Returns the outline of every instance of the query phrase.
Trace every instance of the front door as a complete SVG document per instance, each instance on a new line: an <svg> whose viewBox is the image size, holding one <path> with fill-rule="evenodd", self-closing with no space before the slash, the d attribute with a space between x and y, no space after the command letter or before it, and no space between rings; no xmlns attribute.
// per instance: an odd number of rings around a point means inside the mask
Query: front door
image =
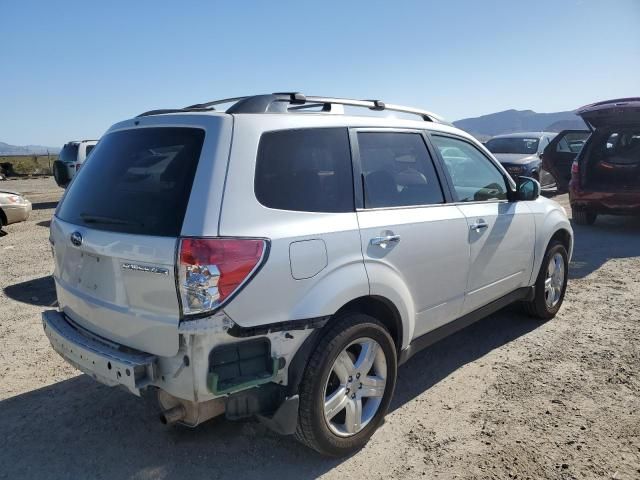
<svg viewBox="0 0 640 480"><path fill-rule="evenodd" d="M468 313L501 297L529 283L533 262L535 235L534 218L525 202L508 202L507 197L507 186L505 177L497 167L481 150L465 139L453 136L432 134L432 141L440 153L454 191L459 209L466 218L468 245L470 256L469 272L462 314Z"/></svg>
<svg viewBox="0 0 640 480"><path fill-rule="evenodd" d="M352 131L356 169L356 183L362 191L357 215L361 233L362 249L370 285L370 293L399 301L409 309L409 315L415 319L413 332L408 333L412 337L417 337L458 317L463 303L469 263L469 250L467 240L468 226L463 213L453 204L447 204L441 180L428 149L425 137L420 131L400 130L359 129Z"/></svg>

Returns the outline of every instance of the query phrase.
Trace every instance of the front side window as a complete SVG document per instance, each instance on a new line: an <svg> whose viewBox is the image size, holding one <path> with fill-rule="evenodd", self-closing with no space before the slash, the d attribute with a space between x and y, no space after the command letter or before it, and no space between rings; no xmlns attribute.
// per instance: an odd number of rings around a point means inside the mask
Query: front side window
<svg viewBox="0 0 640 480"><path fill-rule="evenodd" d="M451 178L459 202L495 201L507 199L507 192L505 180L500 171L476 147L465 141L449 137L433 135L431 139L440 152L447 170Z"/></svg>
<svg viewBox="0 0 640 480"><path fill-rule="evenodd" d="M347 128L316 128L267 132L262 135L259 145L254 183L255 194L259 202L267 207L276 209L311 212L345 212L354 211L353 177Z"/></svg>
<svg viewBox="0 0 640 480"><path fill-rule="evenodd" d="M444 196L433 163L422 137L419 133L381 132L359 132L357 135L363 179L365 208L373 208L426 205L444 203Z"/></svg>

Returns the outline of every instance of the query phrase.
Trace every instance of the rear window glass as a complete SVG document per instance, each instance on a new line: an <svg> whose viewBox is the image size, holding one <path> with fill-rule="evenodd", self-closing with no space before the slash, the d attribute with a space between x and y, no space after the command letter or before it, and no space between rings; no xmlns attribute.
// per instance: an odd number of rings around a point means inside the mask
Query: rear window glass
<svg viewBox="0 0 640 480"><path fill-rule="evenodd" d="M203 130L191 128L166 128L162 127L121 131L106 135L94 149L68 190L56 214L61 220L91 228L127 233L175 237L180 233L205 134Z"/></svg>
<svg viewBox="0 0 640 480"><path fill-rule="evenodd" d="M77 161L78 149L78 144L66 144L62 149L59 154L59 160L60 160L66 163L74 163Z"/></svg>
<svg viewBox="0 0 640 480"><path fill-rule="evenodd" d="M347 128L319 128L276 131L264 133L261 138L258 151L254 188L258 201L265 206L276 209L315 212L346 212L354 210L352 170Z"/></svg>
<svg viewBox="0 0 640 480"><path fill-rule="evenodd" d="M493 153L506 154L534 154L538 151L539 139L537 138L523 137L505 137L501 138L494 138L488 141L485 145L489 151Z"/></svg>

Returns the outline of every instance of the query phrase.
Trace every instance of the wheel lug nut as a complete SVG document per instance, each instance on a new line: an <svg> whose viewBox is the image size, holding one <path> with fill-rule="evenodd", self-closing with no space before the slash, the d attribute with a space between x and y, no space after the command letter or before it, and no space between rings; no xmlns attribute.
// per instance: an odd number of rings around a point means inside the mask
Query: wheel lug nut
<svg viewBox="0 0 640 480"><path fill-rule="evenodd" d="M346 390L347 395L348 394L350 393L350 389L348 387Z"/></svg>
<svg viewBox="0 0 640 480"><path fill-rule="evenodd" d="M357 373L356 376L357 379L361 378L360 377L360 373Z"/></svg>
<svg viewBox="0 0 640 480"><path fill-rule="evenodd" d="M351 396L352 399L355 399L356 396L354 392Z"/></svg>
<svg viewBox="0 0 640 480"><path fill-rule="evenodd" d="M361 382L359 385L359 389L362 389L363 386Z"/></svg>
<svg viewBox="0 0 640 480"><path fill-rule="evenodd" d="M349 376L348 379L349 383L350 382L353 380L352 376Z"/></svg>

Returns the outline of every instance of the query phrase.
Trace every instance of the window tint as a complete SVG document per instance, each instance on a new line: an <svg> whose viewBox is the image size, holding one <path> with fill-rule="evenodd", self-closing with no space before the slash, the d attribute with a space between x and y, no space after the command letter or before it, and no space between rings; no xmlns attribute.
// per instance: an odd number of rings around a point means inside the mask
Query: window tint
<svg viewBox="0 0 640 480"><path fill-rule="evenodd" d="M626 129L619 132L614 132L605 134L600 141L596 143L594 150L593 157L598 160L602 160L612 164L637 164L640 160L640 129Z"/></svg>
<svg viewBox="0 0 640 480"><path fill-rule="evenodd" d="M573 153L579 153L584 145L586 140L589 136L589 132L569 132L562 137L558 142L556 146L556 152Z"/></svg>
<svg viewBox="0 0 640 480"><path fill-rule="evenodd" d="M502 200L507 198L506 182L500 171L475 147L464 141L453 138L433 135L432 138L433 142L439 150L443 158L445 166L451 178L459 201L464 202Z"/></svg>
<svg viewBox="0 0 640 480"><path fill-rule="evenodd" d="M524 137L503 137L499 138L494 138L485 143L488 150L494 153L519 154L535 154L538 150L539 140L538 138Z"/></svg>
<svg viewBox="0 0 640 480"><path fill-rule="evenodd" d="M96 146L94 145L87 145L85 151L85 157L88 157L90 153L93 149Z"/></svg>
<svg viewBox="0 0 640 480"><path fill-rule="evenodd" d="M358 132L358 141L364 188L365 208L372 208L436 204L444 202L443 193L432 162L422 136L416 133L380 132Z"/></svg>
<svg viewBox="0 0 640 480"><path fill-rule="evenodd" d="M70 143L65 145L60 152L58 157L60 161L67 163L74 163L77 161L78 149L78 144L72 144Z"/></svg>
<svg viewBox="0 0 640 480"><path fill-rule="evenodd" d="M68 190L56 214L62 220L78 225L85 225L90 228L128 233L161 236L179 236L204 138L204 130L191 128L142 128L117 132L106 135L95 148Z"/></svg>
<svg viewBox="0 0 640 480"><path fill-rule="evenodd" d="M312 129L285 130L263 133L259 144L254 187L257 199L265 206L277 209L314 212L346 212L354 210L353 189L353 178L347 128Z"/></svg>

